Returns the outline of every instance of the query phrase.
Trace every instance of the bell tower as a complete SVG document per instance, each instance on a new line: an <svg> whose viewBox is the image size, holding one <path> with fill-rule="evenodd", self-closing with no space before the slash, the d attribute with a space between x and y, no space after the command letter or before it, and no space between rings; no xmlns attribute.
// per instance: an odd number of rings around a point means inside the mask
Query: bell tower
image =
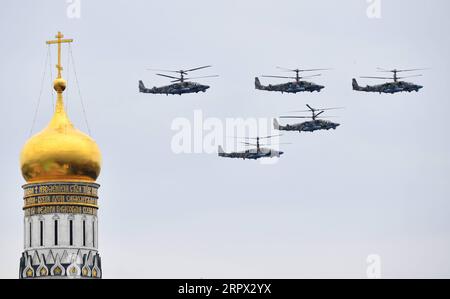
<svg viewBox="0 0 450 299"><path fill-rule="evenodd" d="M62 78L61 47L62 43L72 43L73 39L65 39L62 33L58 32L55 40L47 41L48 45L56 44L58 48L57 76L53 83L57 98L54 115L45 129L28 140L22 150L20 158L21 171L26 183L23 187L24 193L24 250L20 260L19 277L25 279L42 278L102 278L101 261L98 251L98 192L99 186L96 182L101 170L101 152L93 139L75 128L68 117L64 108L63 93L66 87L66 81Z"/></svg>

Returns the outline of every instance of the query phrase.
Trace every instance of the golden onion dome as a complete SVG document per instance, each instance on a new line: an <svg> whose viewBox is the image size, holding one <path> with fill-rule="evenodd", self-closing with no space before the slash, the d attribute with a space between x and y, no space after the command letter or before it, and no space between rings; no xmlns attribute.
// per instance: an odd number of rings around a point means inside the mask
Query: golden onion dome
<svg viewBox="0 0 450 299"><path fill-rule="evenodd" d="M57 92L57 101L55 111L52 119L45 129L28 140L22 150L20 160L22 174L25 180L29 183L37 182L62 181L85 181L92 182L96 180L99 175L101 168L101 153L96 143L92 138L75 128L69 119L65 111L62 94L66 86L65 80L61 78L57 78L54 82L54 88Z"/></svg>

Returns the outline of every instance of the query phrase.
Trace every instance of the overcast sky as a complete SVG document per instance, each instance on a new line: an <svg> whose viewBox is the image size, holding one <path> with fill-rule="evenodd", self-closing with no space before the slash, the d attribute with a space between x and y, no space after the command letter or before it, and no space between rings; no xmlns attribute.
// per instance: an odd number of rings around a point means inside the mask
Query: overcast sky
<svg viewBox="0 0 450 299"><path fill-rule="evenodd" d="M449 97L450 43L449 0L381 0L381 19L367 18L367 0L334 1L330 0L247 0L81 1L81 18L68 18L66 1L19 1L5 0L0 10L0 139L0 192L3 214L0 220L0 277L17 278L23 243L22 179L19 167L19 153L28 137L39 94L47 47L44 40L52 39L58 30L75 41L72 47L89 124L103 154L104 162L100 177L99 246L105 278L243 278L366 277L366 257L372 253L381 256L382 277L450 277L450 189ZM317 106L346 106L345 110L336 112L342 125L335 131L310 134L286 133L281 141L294 143L283 147L285 154L275 165L264 165L258 162L217 158L215 154L174 154L171 149L172 122L177 116L193 120L195 110L200 109L205 118L254 117L272 117L287 111L304 109L306 103ZM137 83L140 78L149 86L168 84L166 80L146 71L148 67L175 69L212 64L213 68L194 75L220 74L220 78L204 79L212 87L206 94L167 97L138 93ZM354 92L351 88L351 77L378 74L375 67L394 68L430 67L421 78L408 79L426 87L419 93L383 95ZM289 95L254 90L254 76L266 73L280 76L277 66L334 69L313 80L327 87L320 93ZM74 86L73 74L68 74L68 114L79 129L86 131L80 101ZM51 80L47 74L34 133L44 128L52 113ZM379 81L359 79L360 85ZM56 51L53 47L52 56L55 65ZM66 66L67 56L65 51L62 63ZM263 79L263 83L283 81Z"/></svg>

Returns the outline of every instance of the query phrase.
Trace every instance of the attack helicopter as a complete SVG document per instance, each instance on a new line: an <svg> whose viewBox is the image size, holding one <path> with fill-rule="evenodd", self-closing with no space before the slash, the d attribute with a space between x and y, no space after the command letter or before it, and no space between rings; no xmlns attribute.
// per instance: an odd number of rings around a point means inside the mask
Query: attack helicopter
<svg viewBox="0 0 450 299"><path fill-rule="evenodd" d="M367 85L366 87L359 86L355 78L352 81L353 90L359 91L370 92L386 93L391 94L402 92L410 92L415 91L417 92L424 87L423 86L399 80L409 78L422 76L422 74L403 77L398 77L398 73L407 72L426 70L424 69L416 69L396 70L398 69L389 70L378 68L378 72L388 72L393 73L393 77L378 77L364 76L359 78L378 79L393 79L393 82L388 82L383 84L371 86Z"/></svg>
<svg viewBox="0 0 450 299"><path fill-rule="evenodd" d="M250 149L240 152L236 152L226 153L223 149L219 144L218 151L218 156L220 157L241 159L246 160L246 159L253 160L257 160L263 158L270 158L279 157L285 153L283 151L279 151L269 148L261 147L260 141L264 139L270 139L276 137L283 136L281 135L275 135L271 136L251 138L242 138L248 141L244 142L240 142L246 146L252 146L257 148ZM249 140L256 140L256 143L249 142Z"/></svg>
<svg viewBox="0 0 450 299"><path fill-rule="evenodd" d="M175 73L179 74L179 77L176 77L164 74L158 73L156 75L168 78L173 79L170 85L160 87L146 88L144 84L140 79L139 83L139 92L144 93L174 95L180 95L190 93L207 92L205 91L211 87L209 86L200 84L195 82L187 81L188 80L204 78L218 77L218 75L202 76L203 77L186 78L185 76L190 72L211 67L210 65L207 66L199 67L186 70L180 70L176 71L168 70L158 70L150 69L148 70L163 72L168 72Z"/></svg>
<svg viewBox="0 0 450 299"><path fill-rule="evenodd" d="M298 131L299 133L303 131L308 132L313 132L319 130L323 130L336 129L340 124L325 120L317 118L321 115L326 111L330 110L343 109L343 107L331 108L315 109L308 104L306 105L310 110L298 111L291 111L294 112L312 112L312 117L306 116L281 116L280 118L294 119L299 118L311 118L312 120L301 123L293 124L292 125L288 124L284 126L280 125L276 118L274 120L274 128L281 131Z"/></svg>
<svg viewBox="0 0 450 299"><path fill-rule="evenodd" d="M308 92L312 92L316 91L319 92L325 87L311 82L301 80L304 79L321 76L321 74L317 74L308 76L300 76L300 72L322 71L330 69L289 69L280 67L276 67L282 70L291 72L295 72L295 77L285 76L278 76L264 75L261 77L270 78L295 79L295 81L281 84L276 84L274 85L270 84L266 86L262 85L258 77L255 78L255 88L259 90L276 91L284 93L289 93Z"/></svg>

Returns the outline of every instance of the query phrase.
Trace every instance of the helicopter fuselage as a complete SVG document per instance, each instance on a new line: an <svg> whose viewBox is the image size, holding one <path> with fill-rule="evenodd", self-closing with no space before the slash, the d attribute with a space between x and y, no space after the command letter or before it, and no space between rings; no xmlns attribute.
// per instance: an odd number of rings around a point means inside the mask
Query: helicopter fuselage
<svg viewBox="0 0 450 299"><path fill-rule="evenodd" d="M274 125L275 129L282 131L294 131L303 132L301 131L308 132L313 132L319 130L325 130L336 129L340 124L325 120L319 119L315 119L317 120L313 120L305 122L289 125L291 124L288 124L284 126L279 125L277 121L275 119L274 121Z"/></svg>
<svg viewBox="0 0 450 299"><path fill-rule="evenodd" d="M206 92L206 90L210 88L210 86L204 85L197 83L188 81L176 83L169 85L160 87L146 88L141 80L139 83L139 91L142 93L160 94L173 95L180 95L188 93Z"/></svg>
<svg viewBox="0 0 450 299"><path fill-rule="evenodd" d="M409 92L418 91L423 88L423 86L403 81L391 82L385 83L383 84L363 87L358 85L357 81L353 78L353 89L357 91L370 92L384 93L393 94L403 92Z"/></svg>
<svg viewBox="0 0 450 299"><path fill-rule="evenodd" d="M274 91L285 93L289 93L308 92L312 92L316 91L319 92L325 87L311 82L303 81L297 81L274 85L270 84L266 86L261 84L258 78L255 78L255 88L259 90Z"/></svg>
<svg viewBox="0 0 450 299"><path fill-rule="evenodd" d="M277 157L279 158L285 152L279 151L278 151L268 148L251 149L240 152L236 152L228 153L224 152L221 147L219 147L219 151L218 153L219 157L224 157L229 158L256 160L263 158L270 158Z"/></svg>

